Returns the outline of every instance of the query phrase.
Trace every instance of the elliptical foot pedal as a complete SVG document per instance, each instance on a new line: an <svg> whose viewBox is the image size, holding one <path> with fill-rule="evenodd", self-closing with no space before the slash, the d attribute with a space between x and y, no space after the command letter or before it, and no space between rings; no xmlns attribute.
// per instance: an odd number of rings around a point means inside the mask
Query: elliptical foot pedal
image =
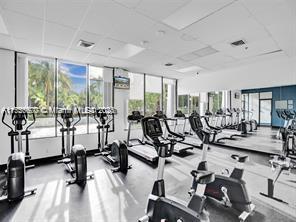
<svg viewBox="0 0 296 222"><path fill-rule="evenodd" d="M238 216L240 222L244 222L248 217L249 215L253 214L255 207L255 205L254 204L250 204L250 211L249 212L245 211L240 214L239 217Z"/></svg>
<svg viewBox="0 0 296 222"><path fill-rule="evenodd" d="M29 196L35 194L36 194L37 188L33 188L31 189L25 190L25 193L24 198L25 196Z"/></svg>

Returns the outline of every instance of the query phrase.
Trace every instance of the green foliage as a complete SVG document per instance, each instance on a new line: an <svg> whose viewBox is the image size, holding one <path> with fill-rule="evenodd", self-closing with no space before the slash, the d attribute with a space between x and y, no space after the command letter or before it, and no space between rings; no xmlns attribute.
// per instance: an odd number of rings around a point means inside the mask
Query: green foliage
<svg viewBox="0 0 296 222"><path fill-rule="evenodd" d="M101 80L91 80L90 85L90 94L89 92L90 100L90 106L98 107L103 106L103 81Z"/></svg>
<svg viewBox="0 0 296 222"><path fill-rule="evenodd" d="M161 102L161 94L159 93L146 92L145 95L146 108L146 112L145 115L150 116L148 115L152 115L158 110L160 110Z"/></svg>
<svg viewBox="0 0 296 222"><path fill-rule="evenodd" d="M28 63L29 83L29 89L28 87L29 95L29 103L28 105L32 107L40 107L46 108L55 106L54 105L54 64L47 61L41 60L39 61L30 62Z"/></svg>
<svg viewBox="0 0 296 222"><path fill-rule="evenodd" d="M132 100L130 99L128 103L128 112L130 115L132 111L141 111L139 112L143 111L144 105L144 101L142 100Z"/></svg>

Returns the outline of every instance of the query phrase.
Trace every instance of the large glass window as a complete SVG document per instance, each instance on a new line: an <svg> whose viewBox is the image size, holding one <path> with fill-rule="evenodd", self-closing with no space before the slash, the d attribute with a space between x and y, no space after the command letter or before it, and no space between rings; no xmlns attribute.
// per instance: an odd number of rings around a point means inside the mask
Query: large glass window
<svg viewBox="0 0 296 222"><path fill-rule="evenodd" d="M189 114L189 95L179 95L178 98L178 110L180 110L185 114Z"/></svg>
<svg viewBox="0 0 296 222"><path fill-rule="evenodd" d="M172 117L175 114L176 110L176 80L163 78L163 111L168 117Z"/></svg>
<svg viewBox="0 0 296 222"><path fill-rule="evenodd" d="M69 108L78 107L81 112L82 118L78 125L76 125L77 130L76 133L79 134L87 133L87 119L86 115L83 115L84 111L87 106L86 94L87 92L87 66L85 65L76 64L63 61L60 61L58 67L58 108Z"/></svg>
<svg viewBox="0 0 296 222"><path fill-rule="evenodd" d="M35 114L36 120L35 124L31 128L31 138L35 138L55 136L55 117L54 113L55 101L55 60L53 59L43 58L39 57L39 58L26 55L22 54L18 54L17 61L17 106L22 107L33 107L38 108L39 111ZM29 121L33 121L30 118Z"/></svg>
<svg viewBox="0 0 296 222"><path fill-rule="evenodd" d="M222 92L209 92L208 96L209 100L208 103L209 101L209 111L213 113L216 113L218 109L222 108Z"/></svg>
<svg viewBox="0 0 296 222"><path fill-rule="evenodd" d="M145 90L146 88L145 95L145 106L146 110L145 111L145 115L149 116L154 114L156 111L160 111L161 109L161 95L162 91L161 78L159 77L152 76L146 75L145 84L146 82Z"/></svg>
<svg viewBox="0 0 296 222"><path fill-rule="evenodd" d="M189 114L193 112L193 111L197 111L199 114L199 102L200 104L199 94L191 94L189 98Z"/></svg>
<svg viewBox="0 0 296 222"><path fill-rule="evenodd" d="M259 93L250 93L249 96L249 106L248 115L249 113L248 118L249 120L253 119L257 121L258 123L259 121Z"/></svg>
<svg viewBox="0 0 296 222"><path fill-rule="evenodd" d="M104 68L92 66L89 66L89 104L90 108L104 107L104 83L103 74ZM95 133L98 131L97 126L98 125L94 118L92 114L90 115L89 116L89 132L91 133Z"/></svg>
<svg viewBox="0 0 296 222"><path fill-rule="evenodd" d="M130 79L130 87L128 105L128 114L131 114L133 110L134 111L140 111L143 115L144 111L144 75L140 74L133 73L129 73L128 75Z"/></svg>

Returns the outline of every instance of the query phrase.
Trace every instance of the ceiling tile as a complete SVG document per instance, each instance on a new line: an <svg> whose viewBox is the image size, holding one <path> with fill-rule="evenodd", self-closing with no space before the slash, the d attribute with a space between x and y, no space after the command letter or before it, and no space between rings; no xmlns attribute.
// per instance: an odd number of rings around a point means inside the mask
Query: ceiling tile
<svg viewBox="0 0 296 222"><path fill-rule="evenodd" d="M143 0L113 0L116 2L130 8L134 8Z"/></svg>
<svg viewBox="0 0 296 222"><path fill-rule="evenodd" d="M3 0L3 6L2 6L4 10L9 10L20 13L21 14L30 16L42 19L44 18L45 0L27 0L23 1L19 0L7 0L4 2ZM1 6L1 2L0 4Z"/></svg>
<svg viewBox="0 0 296 222"><path fill-rule="evenodd" d="M226 63L233 62L235 59L220 52L200 58L197 59L190 62L193 64L210 69L212 68L212 66L218 65Z"/></svg>
<svg viewBox="0 0 296 222"><path fill-rule="evenodd" d="M115 3L115 2L108 0L110 1L104 2L98 1L94 1L90 10L89 10L87 15L81 27L81 30L106 36L111 33L114 29L114 24L116 24L120 19L124 19L124 17L120 17L116 14L121 12L121 10L126 10L126 8Z"/></svg>
<svg viewBox="0 0 296 222"><path fill-rule="evenodd" d="M185 41L181 39L182 33L172 32L170 33L169 33L164 36L160 37L153 41L149 45L150 48L156 51L158 51L164 54L171 55L169 56L177 57L193 51L201 48L206 47L206 45L197 40L191 41Z"/></svg>
<svg viewBox="0 0 296 222"><path fill-rule="evenodd" d="M289 7L286 0L262 0L258 1L254 0L243 0L242 2L244 6L248 8L253 15L262 23L265 25L271 25L277 23L281 23L284 25L290 23L293 15L293 13L295 17L295 12L293 9L293 7Z"/></svg>
<svg viewBox="0 0 296 222"><path fill-rule="evenodd" d="M91 54L89 54L87 58L86 57L85 62L87 62L89 64L101 66L104 66L106 61L108 57L101 55L93 53Z"/></svg>
<svg viewBox="0 0 296 222"><path fill-rule="evenodd" d="M65 57L67 60L75 62L79 62L80 63L84 61L85 59L89 54L89 53L78 50L72 49L70 49L65 56Z"/></svg>
<svg viewBox="0 0 296 222"><path fill-rule="evenodd" d="M73 38L75 33L75 29L57 24L56 23L46 22L45 31L45 37L44 39L45 43L49 43L55 45L67 48L70 44L72 39Z"/></svg>
<svg viewBox="0 0 296 222"><path fill-rule="evenodd" d="M268 38L257 41L241 46L235 47L231 46L227 46L229 45L228 43L222 44L224 43L220 43L216 45L214 45L214 47L223 52L223 53L238 59L247 58L252 56L256 56L262 54L278 50L280 49L276 44L272 38Z"/></svg>
<svg viewBox="0 0 296 222"><path fill-rule="evenodd" d="M278 24L267 26L267 28L270 32L271 33L273 38L279 46L287 55L291 57L296 56L296 40L295 42L296 36L296 27L295 23L291 23L290 25L286 25L286 26Z"/></svg>
<svg viewBox="0 0 296 222"><path fill-rule="evenodd" d="M49 0L51 1L47 1L46 14L46 20L58 23L63 25L70 26L74 28L78 28L83 19L84 15L85 14L87 9L91 3L91 0L78 0L72 1L74 0Z"/></svg>
<svg viewBox="0 0 296 222"><path fill-rule="evenodd" d="M142 0L136 8L136 12L137 11L144 14L149 17L154 19L160 21L167 17L173 13L179 8L183 6L187 3L191 1L189 0Z"/></svg>
<svg viewBox="0 0 296 222"><path fill-rule="evenodd" d="M42 39L43 21L38 19L23 15L14 12L8 11L7 10L3 12L3 18L7 28L9 34L13 36L21 39L25 39L41 41Z"/></svg>
<svg viewBox="0 0 296 222"><path fill-rule="evenodd" d="M0 48L2 48L14 50L14 44L12 39L11 36L2 34L0 34Z"/></svg>
<svg viewBox="0 0 296 222"><path fill-rule="evenodd" d="M31 39L14 38L14 41L16 46L16 50L20 52L29 53L38 55L42 54L42 44L41 40L39 41Z"/></svg>
<svg viewBox="0 0 296 222"><path fill-rule="evenodd" d="M109 55L114 52L115 52L124 46L126 43L116 40L109 38L104 38L104 39L98 42L92 50L92 52L97 53L103 55Z"/></svg>
<svg viewBox="0 0 296 222"><path fill-rule="evenodd" d="M251 16L247 9L243 5L238 2L236 2L214 14L194 24L183 30L185 33L190 34L196 37L205 43L210 44L216 43L227 39L234 35L239 35L246 32L250 29L258 29L263 27L258 24L256 20L250 17Z"/></svg>
<svg viewBox="0 0 296 222"><path fill-rule="evenodd" d="M67 48L62 47L50 44L44 44L43 49L43 55L46 56L58 58L62 58L63 60L64 56L65 52L66 52Z"/></svg>
<svg viewBox="0 0 296 222"><path fill-rule="evenodd" d="M202 19L219 10L234 1L232 0L221 0L217 1L199 0L195 0L185 5L174 13L169 16L163 20L164 23L179 30L180 30Z"/></svg>

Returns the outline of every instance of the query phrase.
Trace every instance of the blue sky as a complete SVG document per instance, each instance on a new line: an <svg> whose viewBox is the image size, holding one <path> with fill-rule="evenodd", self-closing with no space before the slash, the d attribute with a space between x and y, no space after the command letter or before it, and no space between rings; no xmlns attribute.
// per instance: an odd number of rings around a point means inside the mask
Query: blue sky
<svg viewBox="0 0 296 222"><path fill-rule="evenodd" d="M86 66L79 65L67 63L60 62L62 63L59 63L59 67L62 72L66 74L71 78L73 86L73 90L79 93L82 91L85 91L86 85Z"/></svg>

